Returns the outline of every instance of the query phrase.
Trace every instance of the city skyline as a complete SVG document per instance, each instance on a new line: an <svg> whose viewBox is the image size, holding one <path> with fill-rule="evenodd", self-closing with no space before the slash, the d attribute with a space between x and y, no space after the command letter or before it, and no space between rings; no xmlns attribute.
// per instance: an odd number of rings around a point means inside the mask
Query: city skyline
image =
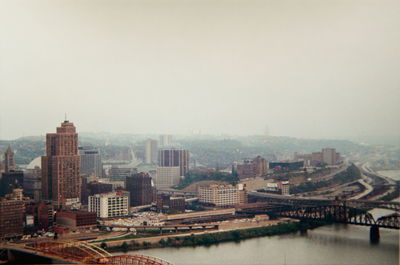
<svg viewBox="0 0 400 265"><path fill-rule="evenodd" d="M400 198L400 0L394 0L16 0L0 0L0 264L147 264L162 265L185 264L242 264L354 265L399 264Z"/></svg>
<svg viewBox="0 0 400 265"><path fill-rule="evenodd" d="M0 84L2 96L0 100L0 139L14 139L21 136L40 135L52 129L66 111L70 119L75 121L82 132L88 132L186 134L194 131L206 134L221 134L246 135L263 134L265 127L269 127L272 135L312 138L350 138L366 136L400 138L399 106L396 101L400 97L398 69L400 68L398 1L385 0L378 5L368 1L244 1L191 1L187 3L175 0L168 5L157 0L144 1L85 1L79 4L74 2L20 1L26 5L20 5L13 1L2 1L0 10L0 32L3 37L0 49Z"/></svg>

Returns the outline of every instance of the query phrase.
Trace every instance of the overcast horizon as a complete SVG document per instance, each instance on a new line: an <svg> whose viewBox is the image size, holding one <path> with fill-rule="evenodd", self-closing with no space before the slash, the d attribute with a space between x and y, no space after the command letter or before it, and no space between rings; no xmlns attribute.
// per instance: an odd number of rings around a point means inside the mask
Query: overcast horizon
<svg viewBox="0 0 400 265"><path fill-rule="evenodd" d="M372 1L365 0L341 1L294 0L274 1L217 0L213 1L153 0L52 1L4 0L0 2L0 139L8 140L26 136L44 135L55 130L64 119L65 112L80 132L100 132L146 134L196 134L263 135L268 125L270 135L320 139L347 139L387 137L400 140L400 17L398 13L400 2L394 0Z"/></svg>

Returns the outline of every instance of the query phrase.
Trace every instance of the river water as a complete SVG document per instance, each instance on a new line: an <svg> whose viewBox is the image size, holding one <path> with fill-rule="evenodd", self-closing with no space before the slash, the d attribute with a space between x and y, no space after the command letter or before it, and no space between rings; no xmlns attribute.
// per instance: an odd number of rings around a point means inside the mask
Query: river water
<svg viewBox="0 0 400 265"><path fill-rule="evenodd" d="M380 229L380 242L376 244L371 243L369 237L369 227L351 225L335 224L321 227L302 233L298 232L292 234L268 237L264 237L244 240L238 243L228 242L207 247L203 246L175 248L152 249L128 252L131 254L141 254L158 257L175 264L232 264L236 265L251 264L265 264L278 265L282 264L295 265L399 265L399 230ZM374 216L390 213L386 210L375 209L371 211Z"/></svg>
<svg viewBox="0 0 400 265"><path fill-rule="evenodd" d="M370 243L368 227L337 224L322 227L309 231L305 234L297 233L286 235L249 239L236 243L232 242L222 243L208 247L201 246L193 247L153 249L129 252L132 254L141 254L158 257L175 264L233 264L237 265L248 264L266 264L277 265L281 264L294 265L326 265L330 264L345 265L399 265L399 235L397 230L380 229L381 241L377 244Z"/></svg>

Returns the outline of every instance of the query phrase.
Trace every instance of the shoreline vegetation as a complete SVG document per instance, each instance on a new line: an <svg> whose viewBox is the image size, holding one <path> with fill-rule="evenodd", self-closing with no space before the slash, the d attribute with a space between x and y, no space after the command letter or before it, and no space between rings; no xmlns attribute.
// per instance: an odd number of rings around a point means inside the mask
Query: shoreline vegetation
<svg viewBox="0 0 400 265"><path fill-rule="evenodd" d="M176 247L184 247L189 246L193 247L198 246L209 246L224 242L240 242L241 240L259 237L279 235L284 234L288 234L300 231L300 232L304 232L309 229L313 229L328 224L327 222L293 222L289 223L280 223L276 225L227 231L223 231L214 233L198 234L191 234L190 236L186 236L172 235L166 239L162 239L156 243L151 243L145 241L141 244L133 240L129 242L124 241L120 246L107 246L107 242L103 242L100 246L110 252L117 252L124 251L122 252L137 250L153 248Z"/></svg>
<svg viewBox="0 0 400 265"><path fill-rule="evenodd" d="M384 196L380 198L380 200L387 201L392 201L392 200L397 198L400 197L400 181L398 181L400 180L396 181L397 187L395 187L395 190L390 193L389 193Z"/></svg>

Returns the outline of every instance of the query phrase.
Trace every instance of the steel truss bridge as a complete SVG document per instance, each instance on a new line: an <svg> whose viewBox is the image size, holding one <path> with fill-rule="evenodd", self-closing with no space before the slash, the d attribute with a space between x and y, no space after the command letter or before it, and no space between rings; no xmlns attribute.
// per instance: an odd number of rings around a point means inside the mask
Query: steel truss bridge
<svg viewBox="0 0 400 265"><path fill-rule="evenodd" d="M273 195L257 192L253 192L249 194L260 201L268 202L271 206L264 209L264 213L273 214L277 216L294 218L304 220L326 221L340 223L369 226L379 230L379 227L393 229L400 229L400 202L386 201L351 200L337 200L315 199L298 198L289 196L281 196ZM376 219L367 211L374 208L378 208L392 210L396 212ZM262 213L260 208L255 211L246 213Z"/></svg>
<svg viewBox="0 0 400 265"><path fill-rule="evenodd" d="M48 258L53 260L66 262L68 263L91 264L122 264L145 265L149 264L160 265L171 265L171 264L161 259L143 255L121 255L113 256L105 250L97 246L81 242L71 242L45 241L41 242L29 243L24 245L18 244L7 244L0 246L0 248L5 249L19 251L25 253Z"/></svg>
<svg viewBox="0 0 400 265"><path fill-rule="evenodd" d="M371 226L393 229L400 229L400 216L397 212L395 213L380 217L375 220L371 213L355 208L348 207L345 205L328 205L326 206L316 206L312 207L308 206L302 207L283 207L279 210L277 210L276 214L283 217L287 217L305 220L315 220L358 225Z"/></svg>

